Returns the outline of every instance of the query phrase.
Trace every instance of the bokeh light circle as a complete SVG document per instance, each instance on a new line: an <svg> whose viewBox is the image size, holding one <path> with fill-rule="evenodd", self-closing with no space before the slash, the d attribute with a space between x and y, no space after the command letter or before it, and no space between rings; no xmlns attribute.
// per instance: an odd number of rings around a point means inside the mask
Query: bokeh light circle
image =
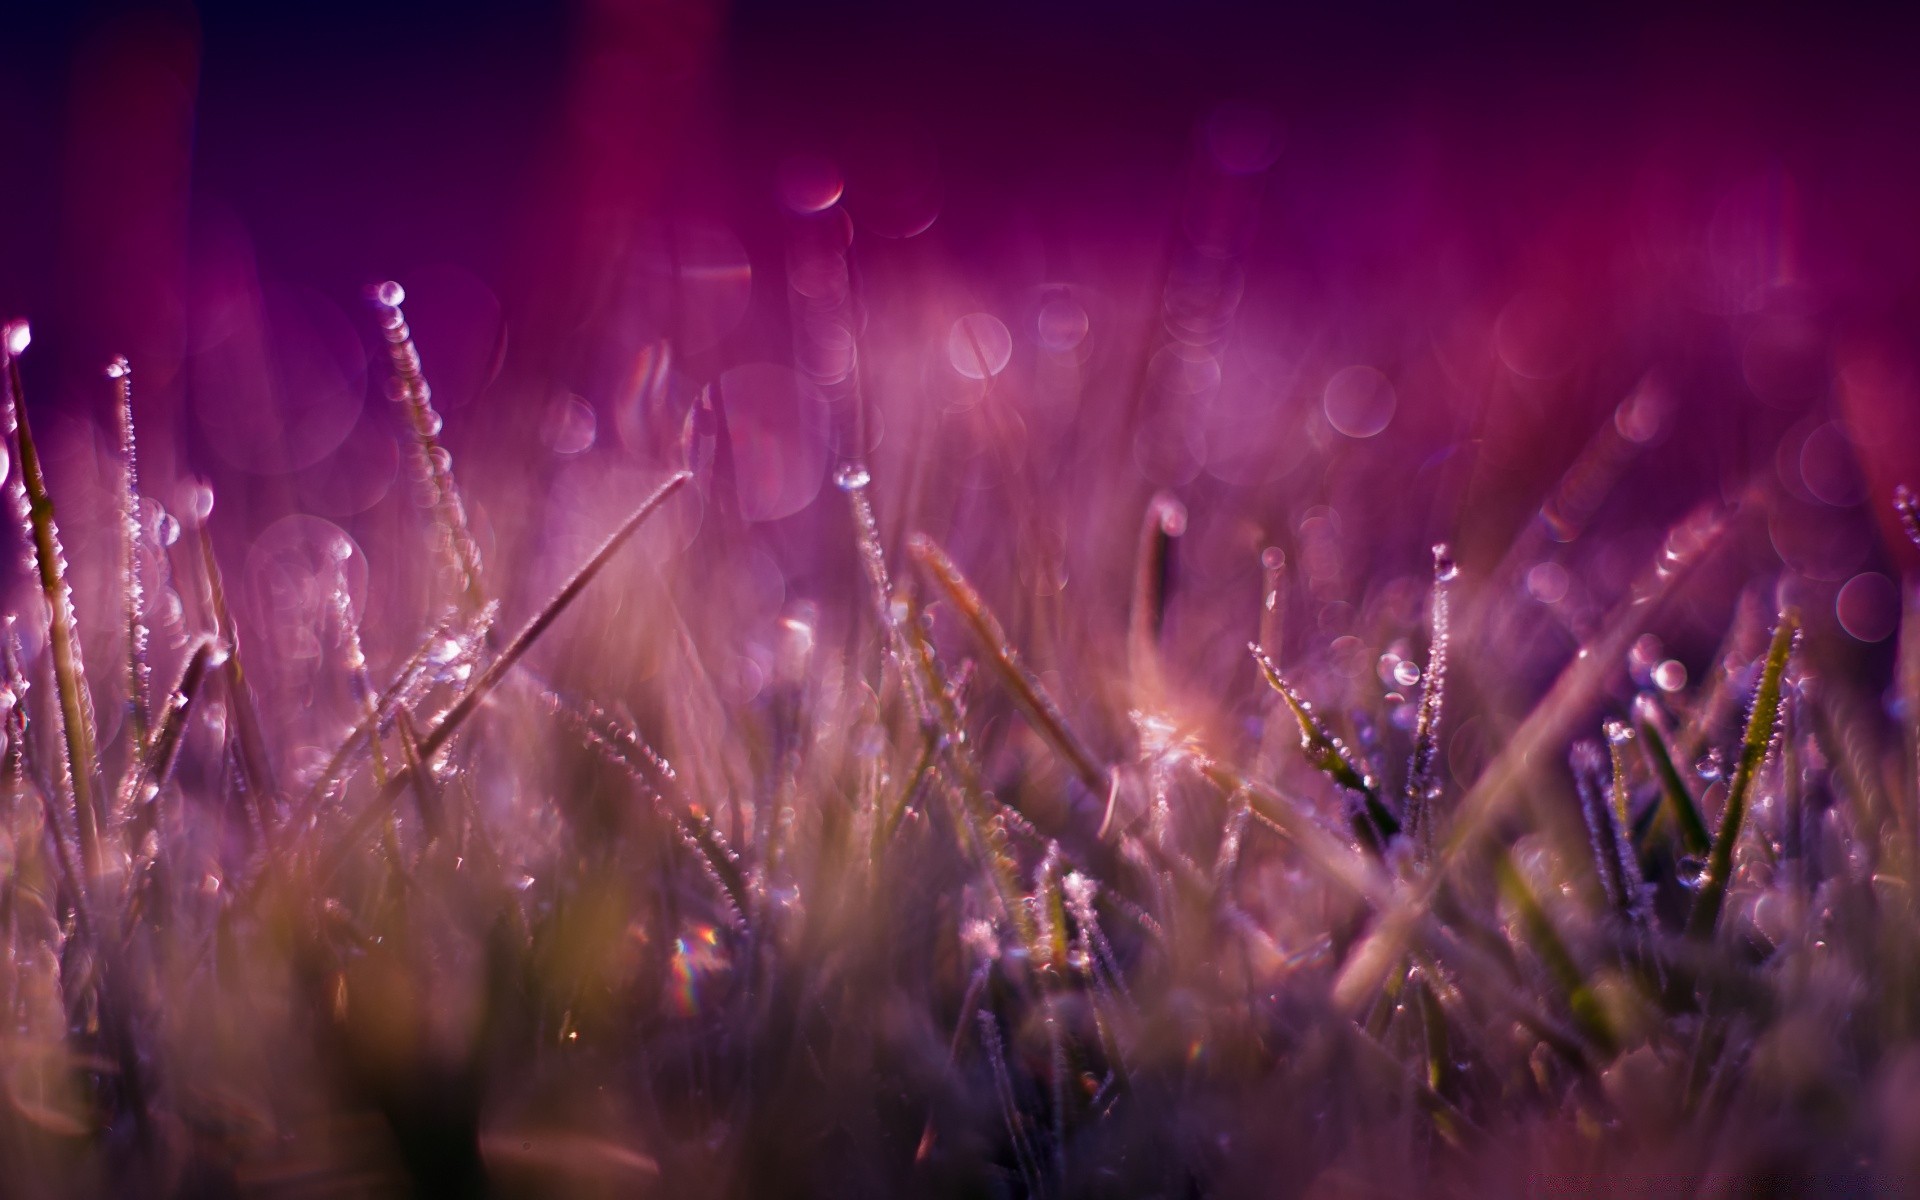
<svg viewBox="0 0 1920 1200"><path fill-rule="evenodd" d="M1840 589L1835 602L1836 616L1847 633L1861 642L1877 643L1891 636L1898 624L1900 601L1897 587L1886 575L1870 571L1857 574Z"/></svg>
<svg viewBox="0 0 1920 1200"><path fill-rule="evenodd" d="M976 312L960 317L951 327L948 340L948 357L955 370L969 379L983 380L1004 370L1010 361L1012 350L1012 336L1006 325L990 313Z"/></svg>
<svg viewBox="0 0 1920 1200"><path fill-rule="evenodd" d="M1363 439L1374 437L1386 429L1395 414L1397 398L1391 384L1381 372L1371 366L1353 365L1336 372L1326 385L1323 394L1323 407L1327 419L1336 431L1350 438Z"/></svg>

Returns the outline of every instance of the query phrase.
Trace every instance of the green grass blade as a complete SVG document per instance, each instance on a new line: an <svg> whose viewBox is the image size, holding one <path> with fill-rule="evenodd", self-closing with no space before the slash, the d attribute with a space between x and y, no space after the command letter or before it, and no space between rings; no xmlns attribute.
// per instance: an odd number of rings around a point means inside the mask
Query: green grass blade
<svg viewBox="0 0 1920 1200"><path fill-rule="evenodd" d="M1360 799L1361 810L1354 819L1354 831L1360 842L1376 855L1383 854L1386 845L1401 832L1400 823L1380 799L1377 784L1353 759L1342 742L1328 731L1310 705L1284 678L1271 658L1256 644L1249 643L1249 649L1267 684L1279 694L1293 715L1301 731L1301 748L1311 764L1328 776L1337 785Z"/></svg>
<svg viewBox="0 0 1920 1200"><path fill-rule="evenodd" d="M1798 612L1788 608L1775 627L1742 742L1739 759L1728 788L1726 804L1688 921L1688 933L1700 937L1712 935L1723 905L1732 870L1733 852L1741 831L1749 795L1770 751L1781 710L1782 679L1800 628Z"/></svg>
<svg viewBox="0 0 1920 1200"><path fill-rule="evenodd" d="M1570 1012L1584 1034L1610 1055L1618 1043L1592 988L1558 932L1507 852L1503 847L1493 856L1496 885L1519 915L1522 927L1533 950L1563 993Z"/></svg>
<svg viewBox="0 0 1920 1200"><path fill-rule="evenodd" d="M97 768L94 720L82 657L66 564L41 463L26 413L18 357L28 337L24 321L6 326L6 425L19 461L20 484L9 490L33 555L33 565L49 611L49 641L66 751L64 774L72 795L83 867L89 882L97 878L102 867L98 828L100 818L95 783Z"/></svg>
<svg viewBox="0 0 1920 1200"><path fill-rule="evenodd" d="M1106 794L1109 775L1071 728L1036 676L1025 665L997 620L974 588L944 551L926 534L915 534L909 541L909 555L955 607L1001 679L1035 727L1095 794Z"/></svg>
<svg viewBox="0 0 1920 1200"><path fill-rule="evenodd" d="M1711 839L1696 802L1675 765L1664 734L1650 712L1641 714L1636 726L1643 753L1660 784L1663 797L1680 835L1682 846L1686 853L1704 858L1711 846Z"/></svg>

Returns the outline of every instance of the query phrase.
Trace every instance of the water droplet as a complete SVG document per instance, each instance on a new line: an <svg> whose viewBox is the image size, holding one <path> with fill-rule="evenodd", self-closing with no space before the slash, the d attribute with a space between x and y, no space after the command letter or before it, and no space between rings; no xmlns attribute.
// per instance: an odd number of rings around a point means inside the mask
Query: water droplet
<svg viewBox="0 0 1920 1200"><path fill-rule="evenodd" d="M4 340L6 352L10 355L19 355L27 349L31 340L31 329L26 319L14 319L0 329L0 340Z"/></svg>
<svg viewBox="0 0 1920 1200"><path fill-rule="evenodd" d="M1616 719L1609 719L1604 726L1604 731L1609 743L1616 746L1621 746L1635 737L1633 729L1624 722Z"/></svg>
<svg viewBox="0 0 1920 1200"><path fill-rule="evenodd" d="M593 408L580 396L570 395L561 399L550 408L543 429L543 437L554 452L563 455L579 454L592 447L597 437L597 416Z"/></svg>
<svg viewBox="0 0 1920 1200"><path fill-rule="evenodd" d="M161 510L155 520L153 532L154 539L159 545L170 547L178 541L181 531L181 524L171 513Z"/></svg>
<svg viewBox="0 0 1920 1200"><path fill-rule="evenodd" d="M131 373L130 363L125 355L116 355L110 360L105 368L105 375L110 379L119 380L129 377Z"/></svg>
<svg viewBox="0 0 1920 1200"><path fill-rule="evenodd" d="M1327 420L1342 435L1357 439L1371 438L1385 430L1391 421L1397 405L1396 394L1391 384L1383 374L1371 366L1355 365L1343 368L1328 380L1323 393L1323 410Z"/></svg>
<svg viewBox="0 0 1920 1200"><path fill-rule="evenodd" d="M1668 692L1679 692L1687 683L1687 671L1683 664L1673 659L1668 659L1659 664L1652 673L1653 682L1662 690Z"/></svg>
<svg viewBox="0 0 1920 1200"><path fill-rule="evenodd" d="M1457 562L1452 556L1449 546L1445 543L1436 543L1432 549L1434 564L1434 577L1437 582L1449 582L1456 578L1459 570Z"/></svg>
<svg viewBox="0 0 1920 1200"><path fill-rule="evenodd" d="M1394 682L1402 687L1411 687L1418 683L1421 676L1421 670L1416 664L1408 660L1402 660L1393 667L1392 672Z"/></svg>
<svg viewBox="0 0 1920 1200"><path fill-rule="evenodd" d="M215 496L212 488L204 483L195 483L186 490L186 499L185 510L198 522L204 522L213 511Z"/></svg>
<svg viewBox="0 0 1920 1200"><path fill-rule="evenodd" d="M781 203L791 212L803 216L822 212L838 203L843 196L845 184L841 171L835 163L818 155L805 154L792 156L782 164L777 173L776 190Z"/></svg>
<svg viewBox="0 0 1920 1200"><path fill-rule="evenodd" d="M377 285L374 290L374 297L377 303L389 308L396 307L403 303L407 297L404 289L398 282L389 280Z"/></svg>
<svg viewBox="0 0 1920 1200"><path fill-rule="evenodd" d="M1276 546L1269 546L1261 552L1261 563L1264 569L1271 571L1282 570L1286 564L1286 556L1283 550Z"/></svg>
<svg viewBox="0 0 1920 1200"><path fill-rule="evenodd" d="M1696 762L1694 769L1697 775L1703 780L1714 781L1721 778L1723 771L1723 764L1720 752L1716 749L1711 751Z"/></svg>
<svg viewBox="0 0 1920 1200"><path fill-rule="evenodd" d="M845 463L837 470L834 479L836 486L845 491L853 491L864 488L871 482L870 472L864 464L857 461Z"/></svg>
<svg viewBox="0 0 1920 1200"><path fill-rule="evenodd" d="M1063 353L1074 349L1085 339L1090 327L1088 314L1084 308L1068 296L1060 295L1044 303L1037 316L1037 331L1040 344L1047 349L1056 353Z"/></svg>
<svg viewBox="0 0 1920 1200"><path fill-rule="evenodd" d="M1698 888L1705 873L1705 861L1695 856L1683 856L1675 864L1676 881L1689 890Z"/></svg>
<svg viewBox="0 0 1920 1200"><path fill-rule="evenodd" d="M1564 599L1568 593L1571 581L1569 574L1559 563L1544 560L1530 568L1526 576L1526 586L1529 594L1538 602L1544 604L1554 604Z"/></svg>
<svg viewBox="0 0 1920 1200"><path fill-rule="evenodd" d="M428 437L438 437L442 431L444 424L442 416L436 411L429 410L422 418L421 425Z"/></svg>

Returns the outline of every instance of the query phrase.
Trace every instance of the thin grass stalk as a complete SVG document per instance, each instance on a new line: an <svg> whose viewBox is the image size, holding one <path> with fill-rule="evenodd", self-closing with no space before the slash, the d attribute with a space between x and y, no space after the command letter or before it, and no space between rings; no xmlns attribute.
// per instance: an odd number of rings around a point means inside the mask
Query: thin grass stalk
<svg viewBox="0 0 1920 1200"><path fill-rule="evenodd" d="M1550 918L1533 893L1507 851L1502 847L1494 853L1493 868L1498 891L1514 906L1531 947L1561 992L1571 1014L1584 1033L1610 1057L1618 1043L1595 993Z"/></svg>
<svg viewBox="0 0 1920 1200"><path fill-rule="evenodd" d="M528 622L446 714L442 716L418 746L420 758L425 763L438 753L495 689L524 654L606 566L638 529L676 492L692 478L689 473L680 470L656 488ZM389 810L402 789L411 786L411 768L396 773L352 822L323 859L317 876L324 880L334 873L368 829Z"/></svg>
<svg viewBox="0 0 1920 1200"><path fill-rule="evenodd" d="M28 339L24 322L15 322L4 328L7 387L6 429L19 459L20 485L10 491L32 551L33 563L49 613L49 643L66 753L64 775L74 806L82 862L88 887L103 870L98 828L101 817L95 787L97 765L93 716L82 659L66 564L40 460L25 409L18 357Z"/></svg>
<svg viewBox="0 0 1920 1200"><path fill-rule="evenodd" d="M1704 858L1711 846L1711 839L1696 802L1674 762L1664 732L1658 722L1658 715L1653 705L1636 703L1638 738L1644 755L1661 787L1661 793L1678 831L1683 850L1688 854Z"/></svg>
<svg viewBox="0 0 1920 1200"><path fill-rule="evenodd" d="M1138 539L1129 620L1128 649L1129 671L1135 687L1153 704L1161 688L1159 644L1164 625L1172 565L1173 541L1184 534L1189 520L1185 506L1173 494L1157 493L1148 503Z"/></svg>
<svg viewBox="0 0 1920 1200"><path fill-rule="evenodd" d="M207 524L202 520L197 531L201 564L216 633L228 651L224 667L233 713L233 725L244 783L253 805L252 817L263 831L270 831L273 825L270 807L279 794L264 736L257 703L245 671L238 629L227 603L224 582Z"/></svg>
<svg viewBox="0 0 1920 1200"><path fill-rule="evenodd" d="M1749 797L1773 744L1781 710L1782 680L1798 635L1800 620L1796 609L1785 609L1775 627L1750 712L1735 771L1729 783L1724 810L1688 921L1688 933L1699 938L1711 936L1721 911L1733 869L1733 853L1743 827Z"/></svg>
<svg viewBox="0 0 1920 1200"><path fill-rule="evenodd" d="M463 501L446 454L438 442L443 420L432 405L430 388L422 372L420 356L400 306L405 302L405 291L397 282L387 281L372 290L398 386L397 400L404 406L412 436L417 469L428 493L428 503L440 528L441 547L456 578L457 591L471 611L480 611L486 604L478 549L470 530Z"/></svg>
<svg viewBox="0 0 1920 1200"><path fill-rule="evenodd" d="M177 761L193 706L210 670L217 669L224 661L225 649L215 638L203 638L190 656L179 681L170 693L153 736L129 771L119 799L120 811L133 818L169 781Z"/></svg>
<svg viewBox="0 0 1920 1200"><path fill-rule="evenodd" d="M926 534L914 534L909 541L909 556L955 607L992 666L1037 731L1071 767L1090 791L1103 795L1108 785L1108 774L1074 732L1035 675L1028 669L998 622L975 589L945 552Z"/></svg>
<svg viewBox="0 0 1920 1200"><path fill-rule="evenodd" d="M1577 719L1617 669L1632 642L1719 543L1728 523L1709 507L1691 514L1675 526L1654 566L1633 587L1596 636L1584 644L1460 800L1424 885L1401 903L1425 911L1456 868L1472 859L1508 811L1530 796L1535 764L1544 761L1552 746L1565 743ZM1416 926L1403 919L1379 921L1367 940L1388 943L1353 956L1335 984L1335 1006L1351 1012L1378 988L1379 976L1368 978L1368 970L1384 970L1397 958L1395 942Z"/></svg>
<svg viewBox="0 0 1920 1200"><path fill-rule="evenodd" d="M1254 643L1248 647L1264 680L1282 698L1301 730L1301 748L1310 763L1360 803L1351 822L1357 841L1377 857L1384 857L1388 844L1401 833L1400 820L1382 803L1377 783L1354 759L1342 741L1328 730L1306 700L1281 675L1275 663Z"/></svg>
<svg viewBox="0 0 1920 1200"><path fill-rule="evenodd" d="M1435 769L1444 701L1450 626L1450 587L1459 569L1446 543L1433 546L1433 579L1430 596L1430 644L1416 719L1414 742L1407 775L1403 807L1415 839L1429 858L1432 853L1436 815L1432 812L1440 791Z"/></svg>
<svg viewBox="0 0 1920 1200"><path fill-rule="evenodd" d="M125 607L125 630L127 641L127 706L136 755L144 748L150 735L150 666L148 660L149 632L144 619L144 588L140 570L139 549L143 539L140 517L136 438L132 407L132 373L128 359L117 355L106 368L107 377L115 383L117 420L123 479L121 494L121 586Z"/></svg>

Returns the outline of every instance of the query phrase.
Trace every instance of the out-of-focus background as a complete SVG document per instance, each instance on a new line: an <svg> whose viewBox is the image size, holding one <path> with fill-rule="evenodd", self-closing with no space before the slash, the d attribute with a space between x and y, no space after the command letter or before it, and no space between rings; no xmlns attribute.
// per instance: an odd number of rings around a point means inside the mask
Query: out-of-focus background
<svg viewBox="0 0 1920 1200"><path fill-rule="evenodd" d="M1906 55L1913 29L1888 17L1755 9L1734 20L1655 5L1578 15L1544 4L1458 13L1442 5L670 3L474 4L15 5L0 36L0 109L8 131L0 206L0 308L34 322L26 379L71 529L105 521L112 489L85 448L106 436L108 356L134 361L146 491L179 512L201 479L220 497L215 541L255 584L245 602L270 610L275 573L335 526L365 546L375 653L407 644L427 612L403 553L408 473L367 286L397 278L488 550L552 546L557 571L661 470L706 453L703 518L754 530L743 613L837 590L854 561L829 479L841 458L871 456L890 544L911 524L973 551L1012 546L981 566L996 594L1091 594L1124 584L1085 546L1127 544L1146 494L1172 488L1195 514L1181 567L1188 586L1253 597L1265 546L1292 554L1312 592L1308 637L1341 635L1381 561L1415 573L1439 536L1488 576L1516 544L1533 546L1515 578L1575 636L1679 514L1705 498L1763 499L1741 569L1772 560L1881 672L1902 561L1885 501L1896 481L1920 476L1920 109ZM718 443L689 413L704 388L726 423ZM1195 625L1196 646L1227 661L1240 639ZM1697 614L1696 664L1724 625L1725 610Z"/></svg>

